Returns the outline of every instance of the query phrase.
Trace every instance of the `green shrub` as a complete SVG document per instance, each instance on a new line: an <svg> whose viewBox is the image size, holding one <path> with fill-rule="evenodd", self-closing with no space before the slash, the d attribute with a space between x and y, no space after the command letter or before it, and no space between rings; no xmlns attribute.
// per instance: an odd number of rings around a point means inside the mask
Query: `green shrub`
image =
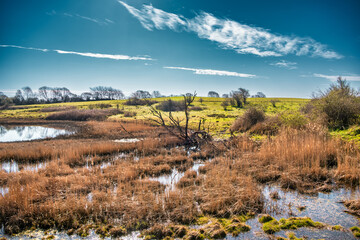
<svg viewBox="0 0 360 240"><path fill-rule="evenodd" d="M184 101L174 101L170 99L165 101L164 101L157 105L156 108L156 109L168 112L173 111L183 111L185 109L185 105Z"/></svg>
<svg viewBox="0 0 360 240"><path fill-rule="evenodd" d="M350 125L355 124L359 121L360 113L360 97L358 92L351 88L347 82L340 77L339 77L336 84L331 85L331 87L325 92L321 92L313 99L312 104L316 111L312 111L313 115L323 117L325 122L329 128L334 129L344 129L349 127Z"/></svg>
<svg viewBox="0 0 360 240"><path fill-rule="evenodd" d="M299 129L304 128L308 121L306 117L304 115L294 112L296 113L290 113L282 114L281 117L281 121L283 125L289 127L297 129Z"/></svg>

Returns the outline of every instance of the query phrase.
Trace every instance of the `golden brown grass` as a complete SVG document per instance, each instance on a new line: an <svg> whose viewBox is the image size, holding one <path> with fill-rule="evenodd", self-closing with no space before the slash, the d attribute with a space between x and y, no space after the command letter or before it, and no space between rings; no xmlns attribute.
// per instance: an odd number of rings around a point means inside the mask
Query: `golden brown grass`
<svg viewBox="0 0 360 240"><path fill-rule="evenodd" d="M33 226L46 229L53 227L60 229L84 231L84 224L112 224L121 234L131 230L141 230L152 226L156 223L190 224L195 222L196 218L204 214L222 217L260 212L263 208L263 198L260 187L260 183L278 182L283 187L306 192L326 190L333 179L341 184L359 185L360 163L359 149L350 144L333 139L324 132L307 129L302 130L282 129L277 136L268 138L261 143L252 140L245 135L224 142L217 142L204 146L201 151L189 154L183 147L173 147L178 143L176 139L158 135L160 131L153 127L137 123L122 123L126 130L117 122L89 122L83 126L80 134L69 139L59 139L32 142L0 144L0 161L12 159L22 162L48 161L46 167L35 172L22 170L16 173L6 173L0 170L0 184L9 188L9 192L0 198L0 221L4 224L6 233L15 233ZM172 172L173 167L186 173L174 190L166 190L165 186L149 178ZM131 135L143 136L144 140L136 143L117 143L112 140ZM191 170L194 160L207 160L213 158L199 169L199 174ZM126 157L114 159L118 153L127 153ZM100 163L111 162L106 168L101 168Z"/></svg>

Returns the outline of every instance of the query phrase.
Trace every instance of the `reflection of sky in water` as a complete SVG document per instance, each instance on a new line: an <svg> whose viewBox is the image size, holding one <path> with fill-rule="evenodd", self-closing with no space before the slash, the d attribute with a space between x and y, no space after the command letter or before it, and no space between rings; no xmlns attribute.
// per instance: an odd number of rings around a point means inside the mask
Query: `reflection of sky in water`
<svg viewBox="0 0 360 240"><path fill-rule="evenodd" d="M41 168L43 168L46 166L46 162L41 162L34 164L24 164L20 165L15 161L9 161L1 163L1 169L8 173L15 172L17 172L21 170L36 171L37 171Z"/></svg>
<svg viewBox="0 0 360 240"><path fill-rule="evenodd" d="M5 128L4 126L0 126L0 142L5 142L26 141L39 139L52 138L61 135L68 134L73 133L63 129L58 129L46 127L38 126L18 126L11 128Z"/></svg>
<svg viewBox="0 0 360 240"><path fill-rule="evenodd" d="M339 202L349 199L358 199L360 195L359 189L354 191L343 189L335 190L328 194L320 193L314 196L311 196L300 194L295 191L283 191L277 186L267 186L262 190L265 198L266 210L274 217L278 220L281 218L298 217L310 217L312 220L321 222L330 225L341 225L347 229L353 226L358 226L360 222L357 218L344 212L345 208L343 204ZM356 239L350 231L333 231L326 229L302 228L294 230L281 231L275 234L275 236L284 237L286 236L286 232L294 232L297 237L301 237L305 236L311 239ZM237 237L228 236L227 239L269 239L267 235L262 230L262 224L258 222L258 216L246 222L252 229L250 232L241 234ZM280 200L274 200L270 198L270 192L279 192ZM298 206L304 206L306 207L304 211L299 211ZM290 215L290 209L293 215ZM270 211L274 209L278 211Z"/></svg>
<svg viewBox="0 0 360 240"><path fill-rule="evenodd" d="M168 191L170 190L174 190L176 185L184 175L185 174L184 172L180 172L175 168L174 168L171 173L172 174L161 175L157 177L151 177L150 180L157 181L166 186L166 190ZM205 164L201 162L195 162L191 169L192 170L196 171L198 174L199 170L199 167L203 166Z"/></svg>

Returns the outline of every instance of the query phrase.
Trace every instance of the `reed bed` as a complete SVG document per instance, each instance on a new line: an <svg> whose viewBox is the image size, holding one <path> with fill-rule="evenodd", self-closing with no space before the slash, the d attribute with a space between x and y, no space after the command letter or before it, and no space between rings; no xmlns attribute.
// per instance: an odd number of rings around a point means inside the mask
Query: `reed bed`
<svg viewBox="0 0 360 240"><path fill-rule="evenodd" d="M145 138L141 141L133 143L116 143L112 137L124 134L117 122L90 122L87 126L88 136L104 135L102 139L87 138L59 139L37 142L0 144L0 161L12 159L23 162L49 161L45 167L37 171L22 171L14 173L6 173L0 170L0 184L9 189L8 193L0 197L0 220L4 225L5 232L10 234L33 228L69 230L69 233L84 234L88 230L84 227L90 224L93 228L98 229L105 225L115 233L121 235L129 231L147 229L158 223L189 224L195 223L200 216L207 215L227 218L240 215L250 215L263 212L264 200L259 186L263 183L276 182L285 188L298 190L306 193L324 191L328 191L331 183L359 185L360 161L360 150L353 145L336 140L323 133L305 129L301 130L281 129L277 136L268 138L262 142L252 140L245 135L223 142L214 142L193 153L181 147L174 147L179 143L176 139L165 136L159 137L155 127L132 123L124 124L128 135L142 134ZM169 173L175 168L185 173L174 189L169 191L164 185L150 178ZM190 170L195 161L204 161L205 165L199 168L198 172ZM351 211L358 211L358 203L349 203ZM114 159L118 153L126 153L125 157ZM103 162L111 162L107 167L100 167ZM98 123L99 129L95 130Z"/></svg>

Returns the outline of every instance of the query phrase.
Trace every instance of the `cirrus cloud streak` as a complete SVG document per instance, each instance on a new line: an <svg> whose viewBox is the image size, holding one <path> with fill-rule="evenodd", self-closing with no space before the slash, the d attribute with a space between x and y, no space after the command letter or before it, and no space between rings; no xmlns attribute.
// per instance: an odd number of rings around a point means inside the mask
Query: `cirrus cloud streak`
<svg viewBox="0 0 360 240"><path fill-rule="evenodd" d="M55 52L59 54L69 54L82 56L86 57L97 58L107 59L118 60L154 60L150 57L144 56L131 56L125 55L111 54L93 53L87 52L89 53L70 51L60 50L56 50L44 49L40 48L26 47L14 45L0 45L0 47L5 48L16 48L29 50L33 50L45 52Z"/></svg>
<svg viewBox="0 0 360 240"><path fill-rule="evenodd" d="M166 12L160 9L155 8L151 5L143 5L141 9L138 9L125 3L125 2L118 0L134 17L138 19L144 28L151 31L155 29L163 30L168 28L174 31L181 31L194 32L199 38L206 39L215 42L223 48L233 50L240 54L251 54L263 57L274 56L282 56L292 54L299 56L307 56L320 57L328 59L338 59L343 57L334 51L328 50L326 45L320 43L310 38L306 38L293 36L288 36L272 33L264 28L254 27L231 20L218 18L209 13L202 12L193 18L189 19L177 14Z"/></svg>
<svg viewBox="0 0 360 240"><path fill-rule="evenodd" d="M183 70L187 71L191 71L195 74L202 75L209 75L228 76L238 77L247 78L252 78L256 77L256 75L250 74L241 73L228 71L219 70L207 69L188 68L184 67L172 67L166 66L163 68L170 69Z"/></svg>
<svg viewBox="0 0 360 240"><path fill-rule="evenodd" d="M331 81L335 81L337 80L339 76L337 75L330 75L318 74L316 73L312 75L315 77L324 78ZM356 75L349 75L347 76L341 76L343 80L344 79L348 81L360 81L360 76Z"/></svg>

